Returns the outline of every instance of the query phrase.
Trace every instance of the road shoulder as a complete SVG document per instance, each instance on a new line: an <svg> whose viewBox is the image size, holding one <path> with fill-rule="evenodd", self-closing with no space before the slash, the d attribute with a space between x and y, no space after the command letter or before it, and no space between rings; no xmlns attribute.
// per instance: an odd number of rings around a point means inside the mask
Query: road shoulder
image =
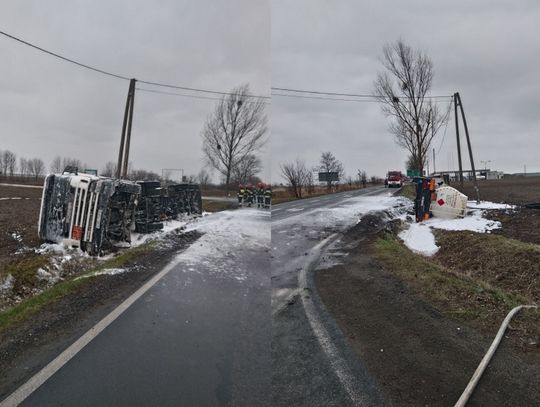
<svg viewBox="0 0 540 407"><path fill-rule="evenodd" d="M465 324L445 317L435 306L421 298L416 291L372 258L370 248L373 241L388 226L376 216L367 215L360 223L345 233L342 243L348 253L339 264L316 272L315 279L318 292L329 313L333 316L353 349L377 381L381 383L383 392L397 405L418 405L443 406L452 405L459 397L487 348L492 338ZM538 405L538 396L534 390L538 385L538 367L524 355L516 352L504 341L471 400L469 405Z"/></svg>

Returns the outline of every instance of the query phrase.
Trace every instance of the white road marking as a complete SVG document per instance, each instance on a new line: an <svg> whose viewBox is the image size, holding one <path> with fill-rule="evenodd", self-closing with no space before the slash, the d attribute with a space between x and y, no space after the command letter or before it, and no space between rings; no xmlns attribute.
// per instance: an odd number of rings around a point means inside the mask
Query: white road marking
<svg viewBox="0 0 540 407"><path fill-rule="evenodd" d="M181 261L180 259L175 259L123 302L58 356L10 395L0 403L0 407L12 407L17 406L21 403L59 370L80 351L125 311L138 299L144 294Z"/></svg>
<svg viewBox="0 0 540 407"><path fill-rule="evenodd" d="M309 252L308 260L300 272L298 278L298 282L300 294L305 312L311 327L321 347L327 356L332 367L351 400L355 406L361 406L366 405L364 398L355 385L356 380L346 361L340 354L319 316L311 296L307 290L308 286L307 281L307 274L318 261L322 251L326 246L334 241L338 235L337 233L330 236L319 243Z"/></svg>
<svg viewBox="0 0 540 407"><path fill-rule="evenodd" d="M301 208L295 208L287 209L287 212L299 212L304 210L305 208L303 207L299 207Z"/></svg>
<svg viewBox="0 0 540 407"><path fill-rule="evenodd" d="M44 186L33 185L15 184L4 183L0 183L0 186L16 187L29 188L33 188L42 189L43 187Z"/></svg>

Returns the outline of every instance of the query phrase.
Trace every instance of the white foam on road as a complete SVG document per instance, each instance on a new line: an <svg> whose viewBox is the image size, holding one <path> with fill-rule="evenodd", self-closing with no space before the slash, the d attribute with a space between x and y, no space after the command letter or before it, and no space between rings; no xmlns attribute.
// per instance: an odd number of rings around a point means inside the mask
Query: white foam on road
<svg viewBox="0 0 540 407"><path fill-rule="evenodd" d="M302 226L315 228L346 228L353 225L358 222L361 217L367 213L374 211L389 210L394 207L406 205L410 205L410 200L402 197L398 197L383 195L376 196L366 195L360 195L343 200L338 206L332 207L321 207L307 210L295 215L290 216L284 219L271 221L273 226L277 226L291 223Z"/></svg>
<svg viewBox="0 0 540 407"><path fill-rule="evenodd" d="M201 218L188 226L187 230L196 230L205 234L185 251L179 255L177 259L188 266L201 265L206 269L218 276L226 278L230 277L240 281L246 280L248 271L238 266L239 260L253 249L270 248L270 211L253 208L246 208L232 211L225 211Z"/></svg>

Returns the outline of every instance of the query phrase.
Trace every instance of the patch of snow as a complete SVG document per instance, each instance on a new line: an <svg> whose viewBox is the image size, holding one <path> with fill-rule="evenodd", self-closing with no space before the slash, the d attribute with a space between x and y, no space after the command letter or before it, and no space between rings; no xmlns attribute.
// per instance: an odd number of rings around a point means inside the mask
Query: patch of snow
<svg viewBox="0 0 540 407"><path fill-rule="evenodd" d="M14 278L12 274L8 274L3 280L0 280L0 294L8 293L12 290L14 283Z"/></svg>
<svg viewBox="0 0 540 407"><path fill-rule="evenodd" d="M115 275L122 274L128 271L127 269L123 268L108 268L100 270L87 274L80 276L74 279L76 280L103 275Z"/></svg>
<svg viewBox="0 0 540 407"><path fill-rule="evenodd" d="M11 232L11 237L15 240L19 242L22 242L22 237L19 233L15 232L13 232L12 234Z"/></svg>
<svg viewBox="0 0 540 407"><path fill-rule="evenodd" d="M439 249L435 242L435 238L430 227L423 223L412 223L409 228L402 231L397 235L411 251L427 256L433 256Z"/></svg>
<svg viewBox="0 0 540 407"><path fill-rule="evenodd" d="M66 249L63 244L55 243L44 243L34 250L36 251L35 252L39 254L50 253L50 252L59 253L66 253Z"/></svg>
<svg viewBox="0 0 540 407"><path fill-rule="evenodd" d="M468 208L475 209L508 209L514 209L516 205L512 205L501 203L495 203L487 201L482 201L478 204L474 201L468 201L467 206Z"/></svg>
<svg viewBox="0 0 540 407"><path fill-rule="evenodd" d="M420 223L411 223L409 227L400 232L398 236L411 251L427 256L433 256L439 249L435 242L435 238L432 232L433 229L439 229L453 231L472 231L478 233L487 233L502 226L500 222L487 219L483 216L487 209L501 209L502 205L489 202L481 202L482 209L474 209L468 212L464 218L450 219L432 218ZM511 206L505 204L504 209L509 209Z"/></svg>
<svg viewBox="0 0 540 407"><path fill-rule="evenodd" d="M39 280L45 281L50 284L54 284L61 280L62 279L58 270L47 270L43 268L38 268L36 275Z"/></svg>
<svg viewBox="0 0 540 407"><path fill-rule="evenodd" d="M163 222L163 229L161 230L150 233L131 233L131 247L136 247L150 240L162 238L166 234L186 226L194 220L189 219L185 220L179 219L181 220L170 220ZM202 217L206 216L204 212Z"/></svg>

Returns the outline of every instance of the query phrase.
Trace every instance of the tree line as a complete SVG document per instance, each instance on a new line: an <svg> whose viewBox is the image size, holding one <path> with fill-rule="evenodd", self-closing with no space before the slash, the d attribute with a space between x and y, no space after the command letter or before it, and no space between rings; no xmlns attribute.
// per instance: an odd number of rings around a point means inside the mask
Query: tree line
<svg viewBox="0 0 540 407"><path fill-rule="evenodd" d="M304 192L313 193L315 186L315 180L314 173L317 172L323 176L326 180L321 182L326 183L327 190L330 190L340 184L349 184L351 187L353 184L366 186L367 180L367 176L366 171L358 170L358 179L354 179L350 176L346 178L344 169L342 163L336 158L332 152L322 152L318 165L309 168L304 161L298 158L294 161L287 162L280 165L281 174L295 197L301 199L303 196ZM377 178L373 176L371 182L376 182Z"/></svg>
<svg viewBox="0 0 540 407"><path fill-rule="evenodd" d="M9 150L0 150L0 174L4 176L16 176L14 175L29 177L33 177L37 179L44 174L45 169L45 165L42 159L38 158L30 158L20 157L17 161L17 154Z"/></svg>

